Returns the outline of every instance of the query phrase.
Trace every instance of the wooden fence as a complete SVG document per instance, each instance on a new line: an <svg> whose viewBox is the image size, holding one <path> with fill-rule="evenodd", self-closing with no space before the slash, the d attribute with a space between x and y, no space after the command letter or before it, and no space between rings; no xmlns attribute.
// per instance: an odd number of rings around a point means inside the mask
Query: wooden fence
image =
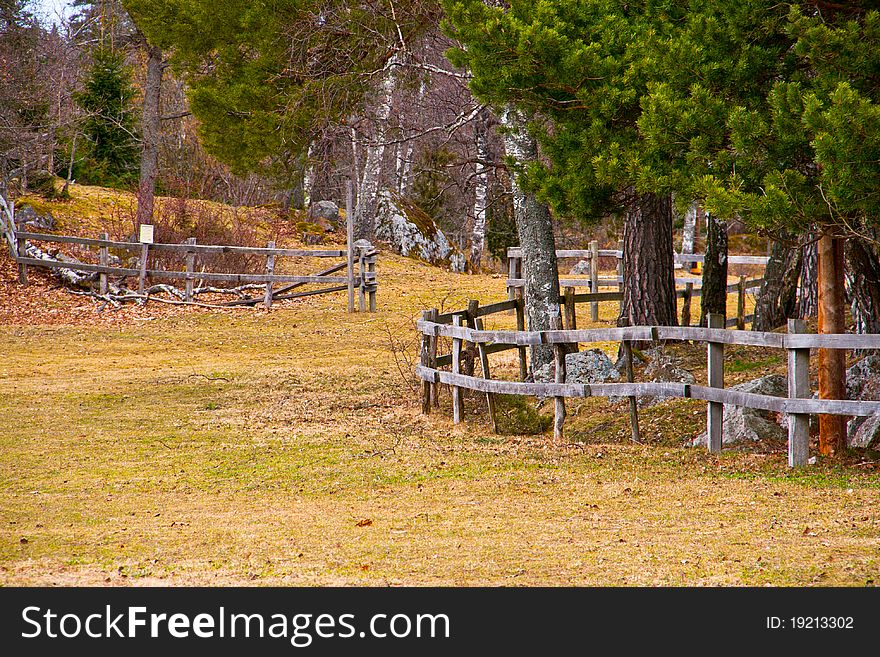
<svg viewBox="0 0 880 657"><path fill-rule="evenodd" d="M617 301L622 304L623 300L622 284L623 280L623 270L622 249L598 249L598 241L590 241L590 248L585 250L576 249L556 250L556 259L575 258L588 261L590 266L589 277L579 278L561 277L559 282L567 313L571 313L574 301L570 299L583 300L585 296L575 294L575 288L582 287L595 295L603 287L617 288L617 292L605 292L590 302L590 321L598 321L598 307L600 301ZM745 315L745 298L748 291L761 286L763 278L748 279L741 276L738 282L728 285L727 292L737 294L737 316L726 320L727 326L743 329L755 319L753 314ZM522 249L518 247L508 248L508 278L506 282L509 301L521 297L526 280L522 276ZM694 297L700 297L702 283L700 278L676 277L677 297L683 299L681 325L688 326L691 322L691 303ZM617 259L617 276L613 278L599 276L598 260L603 256ZM766 265L768 258L763 256L730 255L728 259L728 264ZM704 254L674 254L675 263L687 264L706 261Z"/></svg>
<svg viewBox="0 0 880 657"><path fill-rule="evenodd" d="M98 284L101 294L107 294L108 276L135 277L139 280L139 291L143 294L145 278L149 277L184 281L184 302L193 302L193 281L215 281L237 284L264 284L266 289L263 302L267 308L275 301L348 290L348 312L354 312L355 296L359 297L358 310L375 312L377 287L376 262L377 253L369 243L352 241L350 234L345 249L293 249L275 248L275 243L270 241L266 248L218 245L198 245L194 237L182 244L146 243L109 240L106 232L98 239L30 232L16 226L13 204L4 200L0 205L0 229L19 270L19 281L26 286L28 266L98 273ZM266 260L264 273L228 273L195 271L196 255L223 254L228 253L263 256ZM80 245L97 248L100 264L93 264L29 257L27 251L28 241ZM276 274L277 259L282 257L345 258L344 262L311 275ZM149 269L150 254L161 251L179 254L182 261L181 270ZM110 249L132 253L139 258L139 269L109 265ZM304 292L289 293L293 289L309 284L322 284L331 286ZM230 305L254 305L255 300L241 300ZM331 275L345 269L345 276ZM278 289L273 289L276 284L288 284Z"/></svg>
<svg viewBox="0 0 880 657"><path fill-rule="evenodd" d="M524 331L523 299L514 299L481 307L477 301L471 301L466 310L440 314L435 309L424 311L417 326L422 336L420 363L415 372L422 381L422 411L429 414L432 405L438 406L439 384L447 384L452 390L454 423L462 419L462 388L485 393L491 422L496 430L494 394L507 394L555 398L554 435L559 440L563 435L566 398L605 397L629 397L633 435L638 436L638 420L635 401L638 396L658 396L700 399L708 402L707 417L708 450L720 453L722 445L723 404L789 414L788 461L792 468L808 464L809 416L813 414L864 416L880 413L880 401L812 399L809 384L810 349L880 349L880 334L806 334L806 324L800 320L789 320L788 334L724 329L724 316L710 315L708 328L690 327L644 326L579 330L558 328L546 331ZM632 371L631 342L665 340L702 342L707 344L708 385L656 382L634 382ZM779 348L788 353L788 394L786 398L724 389L724 348L725 344ZM565 355L568 345L610 341L619 342L625 355L627 383L578 384L565 382ZM541 344L553 346L555 356L555 380L551 383L525 383L527 371L526 347ZM512 349L519 350L520 381L491 379L489 354ZM483 316L512 310L517 313L517 330L483 331ZM478 353L482 377L461 373L461 354L470 347ZM438 340L441 336L452 340L452 354L438 355ZM587 302L592 302L595 295L577 295ZM450 371L440 370L449 365Z"/></svg>

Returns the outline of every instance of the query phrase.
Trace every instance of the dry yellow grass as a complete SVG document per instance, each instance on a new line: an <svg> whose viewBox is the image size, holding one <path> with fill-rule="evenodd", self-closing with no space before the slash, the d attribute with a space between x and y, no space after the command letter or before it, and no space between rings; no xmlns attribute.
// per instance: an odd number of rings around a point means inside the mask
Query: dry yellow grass
<svg viewBox="0 0 880 657"><path fill-rule="evenodd" d="M502 277L456 275L384 253L379 258L379 313L346 315L344 293L231 313L189 309L144 311L124 322L67 325L5 324L0 327L0 584L322 585L864 585L874 583L880 562L879 490L876 470L822 463L802 473L789 472L779 450L729 451L718 457L681 445L703 424L703 405L690 401L669 402L644 413L645 446L628 444L626 414L597 399L571 405L567 444L555 444L550 436L496 436L490 431L480 397L467 397L465 424L451 424L448 393L439 412L422 417L404 357L412 360L418 351L413 321L423 307L461 308L471 296L487 303L505 297ZM749 376L780 364L751 368L766 355L743 352L738 356ZM500 373L515 371L512 353L492 360Z"/></svg>

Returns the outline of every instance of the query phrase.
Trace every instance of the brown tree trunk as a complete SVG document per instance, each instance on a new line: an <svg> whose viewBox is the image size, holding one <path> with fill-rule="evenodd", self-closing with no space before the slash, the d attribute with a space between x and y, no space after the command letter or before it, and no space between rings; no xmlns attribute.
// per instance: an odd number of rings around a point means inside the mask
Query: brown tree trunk
<svg viewBox="0 0 880 657"><path fill-rule="evenodd" d="M815 318L818 314L818 259L816 242L812 240L801 248L802 263L800 280L798 288L797 315L799 319Z"/></svg>
<svg viewBox="0 0 880 657"><path fill-rule="evenodd" d="M138 225L152 223L156 181L158 174L158 157L160 114L160 101L163 70L162 51L144 42L148 53L141 126L142 148L138 194L138 202L136 219Z"/></svg>
<svg viewBox="0 0 880 657"><path fill-rule="evenodd" d="M783 235L781 239L773 242L762 285L758 294L755 311L755 318L752 329L756 331L771 331L786 324L788 319L796 317L797 304L798 280L802 269L801 248L787 243L790 235Z"/></svg>
<svg viewBox="0 0 880 657"><path fill-rule="evenodd" d="M867 242L852 238L847 240L845 244L847 293L849 300L856 333L880 333L880 260L875 249Z"/></svg>
<svg viewBox="0 0 880 657"><path fill-rule="evenodd" d="M818 307L818 333L843 333L845 329L844 258L844 240L826 233L821 236L818 243L819 302ZM819 399L845 399L845 351L836 349L819 349ZM820 443L820 453L826 456L841 456L846 448L846 424L844 415L819 415Z"/></svg>
<svg viewBox="0 0 880 657"><path fill-rule="evenodd" d="M709 314L720 314L726 317L727 313L728 246L727 224L707 214L706 250L702 276L700 326L707 326L707 318Z"/></svg>
<svg viewBox="0 0 880 657"><path fill-rule="evenodd" d="M624 297L620 320L620 325L678 325L674 273L672 205L669 195L642 194L626 214L624 225L623 248L623 287Z"/></svg>

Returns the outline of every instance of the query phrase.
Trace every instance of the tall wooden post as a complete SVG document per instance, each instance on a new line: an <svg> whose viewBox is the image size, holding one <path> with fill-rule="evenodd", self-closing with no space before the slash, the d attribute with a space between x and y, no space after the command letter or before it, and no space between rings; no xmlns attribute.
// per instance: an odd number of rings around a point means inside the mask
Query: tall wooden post
<svg viewBox="0 0 880 657"><path fill-rule="evenodd" d="M366 311L366 260L365 256L367 251L366 248L361 247L358 251L358 261L359 295L359 311L362 313Z"/></svg>
<svg viewBox="0 0 880 657"><path fill-rule="evenodd" d="M566 287L564 290L564 305L565 325L568 330L577 330L575 296L575 289L571 287Z"/></svg>
<svg viewBox="0 0 880 657"><path fill-rule="evenodd" d="M788 466L793 467L801 467L808 463L810 414L790 413L788 417ZM788 349L788 397L792 399L797 398L810 398L809 366L810 354L809 348ZM806 322L802 320L788 319L788 334L806 333Z"/></svg>
<svg viewBox="0 0 880 657"><path fill-rule="evenodd" d="M618 291L621 295L619 312L619 316L623 316L624 303L623 294L624 289L623 286L624 266L623 257L623 241L619 240L617 247L618 254L617 257L617 272L618 286L617 284Z"/></svg>
<svg viewBox="0 0 880 657"><path fill-rule="evenodd" d="M354 313L354 253L353 249L354 235L354 225L352 191L352 184L349 179L346 183L346 217L347 239L347 275L348 297L348 313Z"/></svg>
<svg viewBox="0 0 880 657"><path fill-rule="evenodd" d="M99 249L99 263L101 267L109 267L109 248L105 245L101 245ZM99 273L99 293L104 296L108 291L108 278L106 270ZM109 237L108 233L103 232L99 236L100 240L107 241Z"/></svg>
<svg viewBox="0 0 880 657"><path fill-rule="evenodd" d="M508 256L508 279L517 279L521 277L521 258L513 256ZM517 286L513 285L508 285L507 292L508 290L508 300L513 300L518 298L517 291Z"/></svg>
<svg viewBox="0 0 880 657"><path fill-rule="evenodd" d="M264 305L266 309L270 309L272 304L273 289L273 285L270 277L274 274L275 260L275 254L271 252L267 255L266 270L266 285L264 301ZM275 241L268 241L268 249L275 249Z"/></svg>
<svg viewBox="0 0 880 657"><path fill-rule="evenodd" d="M369 283L368 291L369 301L369 310L372 314L376 312L376 293L377 289L376 276L376 255L372 255L367 258L367 272Z"/></svg>
<svg viewBox="0 0 880 657"><path fill-rule="evenodd" d="M429 352L429 366L433 369L437 369L438 336L432 335L430 339ZM431 402L434 407L439 408L439 400L441 387L439 382L432 384L430 392ZM430 311L430 321L435 323L440 311L433 307Z"/></svg>
<svg viewBox="0 0 880 657"><path fill-rule="evenodd" d="M708 402L707 413L707 448L710 453L721 453L722 446L723 402ZM719 342L708 342L708 386L716 388L724 388L724 375L723 364L724 344ZM711 313L707 316L708 329L724 329L726 324L725 316L721 314Z"/></svg>
<svg viewBox="0 0 880 657"><path fill-rule="evenodd" d="M488 380L491 379L488 356L485 343L481 342L476 342L480 360L483 378ZM470 300L468 304L468 315L472 322L475 330L483 330L483 322L482 318L477 316L479 311L479 300ZM486 392L487 407L492 427L494 433L498 432L494 392Z"/></svg>
<svg viewBox="0 0 880 657"><path fill-rule="evenodd" d="M636 443L640 443L640 431L637 400L637 396L631 395L628 399L630 412L631 434L631 440ZM630 340L625 340L621 343L625 360L626 378L628 383L634 383L634 369L632 348L632 344ZM628 326L628 322L621 321L621 326Z"/></svg>
<svg viewBox="0 0 880 657"><path fill-rule="evenodd" d="M520 297L516 299L516 321L517 331L521 332L525 331L525 314L524 299ZM520 380L525 381L528 375L528 360L526 346L519 346L518 350L520 374Z"/></svg>
<svg viewBox="0 0 880 657"><path fill-rule="evenodd" d="M818 332L826 334L844 333L845 329L844 266L843 240L826 233L821 236L818 243ZM846 395L845 384L845 352L841 350L821 348L819 352L819 399L844 399ZM820 414L819 419L820 437L819 441L820 453L825 456L841 455L846 449L846 432L845 417L838 415Z"/></svg>
<svg viewBox="0 0 880 657"><path fill-rule="evenodd" d="M738 293L737 300L737 330L745 330L745 296L746 292L745 283L746 279L744 276L740 276L737 286Z"/></svg>
<svg viewBox="0 0 880 657"><path fill-rule="evenodd" d="M598 293L599 289L598 283L599 275L599 249L597 240L592 240L589 244L591 257L590 258L590 286L592 294ZM599 304L596 300L590 303L590 316L592 322L597 322L599 318Z"/></svg>
<svg viewBox="0 0 880 657"><path fill-rule="evenodd" d="M184 298L186 302L193 302L193 275L195 267L195 251L187 251L185 258L186 277L185 282L185 296ZM195 237L187 238L186 244L195 246L197 241Z"/></svg>

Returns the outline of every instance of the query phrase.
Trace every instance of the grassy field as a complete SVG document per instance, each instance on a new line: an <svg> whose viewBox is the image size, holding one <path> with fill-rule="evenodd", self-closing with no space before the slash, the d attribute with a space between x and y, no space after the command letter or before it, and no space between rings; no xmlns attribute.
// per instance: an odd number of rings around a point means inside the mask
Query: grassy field
<svg viewBox="0 0 880 657"><path fill-rule="evenodd" d="M452 426L448 392L438 412L422 417L410 366L418 353L414 320L423 307L461 308L469 297L487 303L505 297L502 277L456 275L384 253L379 258L379 313L347 315L344 294L278 304L274 308L226 311L153 306L98 314L95 306L38 280L29 288L55 315L0 313L0 583L7 585L730 585L872 585L880 571L880 484L875 463L819 464L799 473L787 469L782 445L770 445L713 456L684 444L703 428L705 405L689 399L665 403L643 411L644 445L629 444L626 410L595 399L570 403L566 443L554 443L551 434L493 435L480 397L467 397L464 424ZM730 382L785 368L776 351L736 350L729 354ZM509 352L493 361L499 373L514 373L515 362ZM7 297L16 290L8 262L0 271ZM699 365L704 357L700 349L680 354Z"/></svg>

